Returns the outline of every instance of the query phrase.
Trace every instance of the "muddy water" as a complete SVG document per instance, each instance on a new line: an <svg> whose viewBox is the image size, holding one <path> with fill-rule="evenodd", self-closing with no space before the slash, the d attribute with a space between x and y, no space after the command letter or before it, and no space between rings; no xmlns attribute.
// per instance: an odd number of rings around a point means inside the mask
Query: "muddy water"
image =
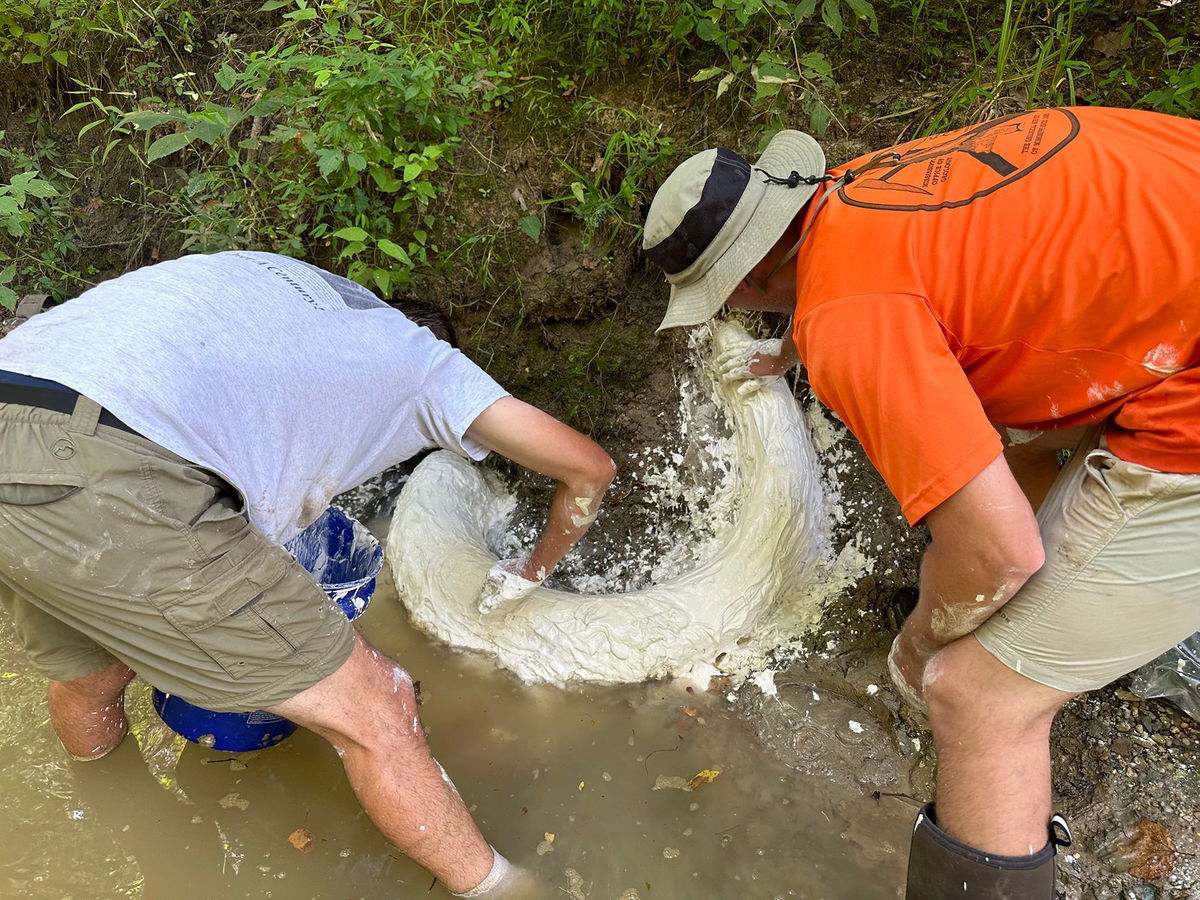
<svg viewBox="0 0 1200 900"><path fill-rule="evenodd" d="M360 625L368 640L401 660L421 683L422 713L431 744L492 842L510 858L531 867L570 898L884 898L899 897L911 809L875 803L866 788L799 774L767 754L720 695L691 693L673 683L569 690L521 684L480 656L451 651L410 629L391 587L384 582ZM250 754L222 754L183 742L161 724L149 706L149 689L139 681L129 688L133 735L111 757L89 764L73 763L60 751L46 718L43 687L5 623L0 629L0 769L0 896L42 898L409 898L446 896L427 874L386 844L359 809L330 747L304 730L277 747ZM707 768L721 774L695 792L674 788ZM306 854L289 845L288 836L301 827L314 837L314 847Z"/></svg>

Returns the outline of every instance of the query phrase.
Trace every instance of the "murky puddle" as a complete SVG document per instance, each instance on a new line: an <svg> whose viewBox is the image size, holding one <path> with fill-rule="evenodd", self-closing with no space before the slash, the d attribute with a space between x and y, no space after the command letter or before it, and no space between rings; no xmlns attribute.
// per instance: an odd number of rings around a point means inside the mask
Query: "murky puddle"
<svg viewBox="0 0 1200 900"><path fill-rule="evenodd" d="M562 689L522 684L481 656L456 652L411 630L386 578L360 625L368 640L400 660L421 683L422 715L435 753L456 782L489 839L511 859L534 869L570 898L889 898L899 896L912 809L872 800L867 789L799 774L765 752L723 696L689 691L677 683ZM109 758L89 764L72 763L60 749L45 717L44 687L5 622L0 628L0 797L0 896L40 898L378 898L446 896L427 874L384 842L356 803L329 745L303 730L279 746L253 754L223 754L185 743L162 725L149 706L149 689L139 681L129 689L134 737ZM679 788L703 770L719 770L716 779L694 791ZM302 827L315 839L308 853L292 847L288 836Z"/></svg>

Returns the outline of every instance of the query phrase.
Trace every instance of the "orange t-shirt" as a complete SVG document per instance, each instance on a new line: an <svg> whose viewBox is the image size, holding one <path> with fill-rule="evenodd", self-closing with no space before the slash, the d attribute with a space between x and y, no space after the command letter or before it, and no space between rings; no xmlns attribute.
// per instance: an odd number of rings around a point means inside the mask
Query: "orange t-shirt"
<svg viewBox="0 0 1200 900"><path fill-rule="evenodd" d="M1200 155L1200 122L1146 112L1095 107L1030 111L897 146L900 164L867 171L826 200L799 254L794 339L816 395L846 421L914 524L982 471L1002 450L992 424L1039 431L1097 422L1111 416L1107 446L1124 459L1169 472L1200 472Z"/></svg>

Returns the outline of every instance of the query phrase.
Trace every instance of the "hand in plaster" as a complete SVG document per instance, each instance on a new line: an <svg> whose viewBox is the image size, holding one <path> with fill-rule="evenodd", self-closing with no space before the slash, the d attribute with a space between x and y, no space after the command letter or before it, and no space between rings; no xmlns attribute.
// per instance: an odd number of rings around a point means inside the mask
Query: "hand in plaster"
<svg viewBox="0 0 1200 900"><path fill-rule="evenodd" d="M724 381L742 382L737 388L739 395L746 395L777 379L796 363L795 352L788 353L791 342L785 347L781 338L752 341L725 351L716 357L715 362L718 375Z"/></svg>
<svg viewBox="0 0 1200 900"><path fill-rule="evenodd" d="M478 608L481 613L488 613L528 595L540 585L546 574L543 570L539 570L533 579L526 577L527 560L505 559L494 564L486 575L480 594Z"/></svg>

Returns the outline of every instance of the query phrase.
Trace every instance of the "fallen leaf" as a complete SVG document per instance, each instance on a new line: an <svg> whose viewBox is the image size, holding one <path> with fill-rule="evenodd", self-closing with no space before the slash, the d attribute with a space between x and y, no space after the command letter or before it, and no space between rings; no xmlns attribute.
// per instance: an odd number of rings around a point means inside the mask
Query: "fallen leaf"
<svg viewBox="0 0 1200 900"><path fill-rule="evenodd" d="M715 780L720 775L720 770L705 769L698 773L687 783L690 790L695 791Z"/></svg>
<svg viewBox="0 0 1200 900"><path fill-rule="evenodd" d="M659 774L656 778L655 784L652 790L656 791L670 789L675 789L685 791L691 791L688 781L680 776L671 776Z"/></svg>
<svg viewBox="0 0 1200 900"><path fill-rule="evenodd" d="M683 706L679 708L684 714L690 717L695 718L698 714L698 710L694 707L687 706Z"/></svg>
<svg viewBox="0 0 1200 900"><path fill-rule="evenodd" d="M555 841L556 837L555 833L546 832L544 835L544 839L551 844Z"/></svg>
<svg viewBox="0 0 1200 900"><path fill-rule="evenodd" d="M289 843L298 850L304 853L310 853L315 847L315 838L306 828L299 828L292 832L288 837Z"/></svg>
<svg viewBox="0 0 1200 900"><path fill-rule="evenodd" d="M1109 57L1115 57L1131 46L1131 36L1127 29L1119 29L1099 35L1093 41L1093 49L1102 54Z"/></svg>
<svg viewBox="0 0 1200 900"><path fill-rule="evenodd" d="M218 800L219 805L225 808L236 808L244 810L249 807L249 801L243 798L236 792L231 792Z"/></svg>
<svg viewBox="0 0 1200 900"><path fill-rule="evenodd" d="M1129 873L1146 881L1156 881L1167 877L1175 868L1177 856L1177 849L1169 830L1160 823L1143 819L1137 823L1127 849L1132 857Z"/></svg>
<svg viewBox="0 0 1200 900"><path fill-rule="evenodd" d="M581 791L584 789L585 785L585 781L580 781L578 785L578 790Z"/></svg>

